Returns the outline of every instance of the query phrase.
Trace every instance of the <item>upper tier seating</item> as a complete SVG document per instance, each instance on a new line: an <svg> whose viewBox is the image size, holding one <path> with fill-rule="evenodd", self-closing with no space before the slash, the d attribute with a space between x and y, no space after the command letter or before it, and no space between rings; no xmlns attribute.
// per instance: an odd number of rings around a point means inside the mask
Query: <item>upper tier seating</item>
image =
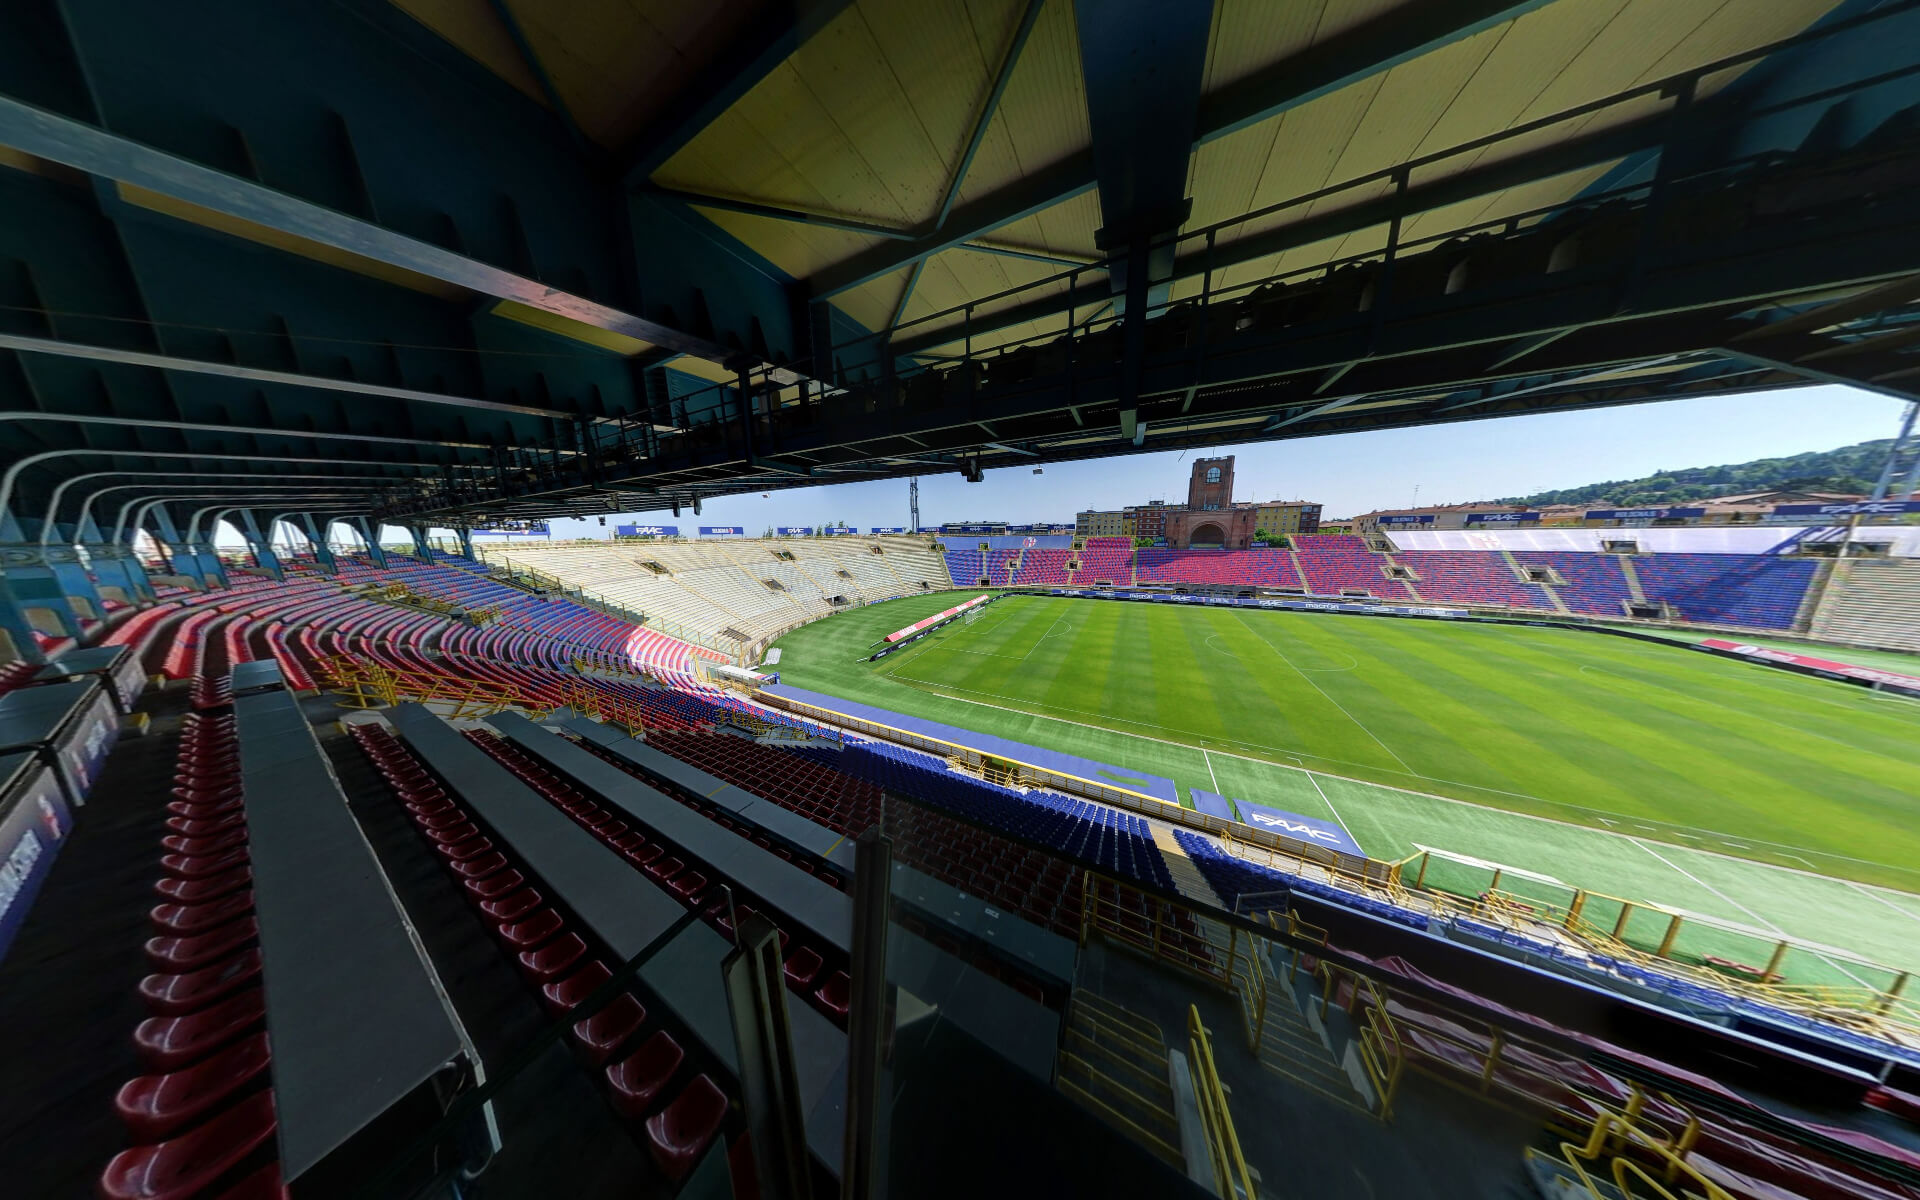
<svg viewBox="0 0 1920 1200"><path fill-rule="evenodd" d="M1024 549L1018 572L1012 582L1024 586L1066 586L1069 582L1068 562L1072 560L1073 555L1071 549L1051 548Z"/></svg>
<svg viewBox="0 0 1920 1200"><path fill-rule="evenodd" d="M1215 584L1272 589L1303 587L1291 555L1282 549L1224 550L1181 550L1165 548L1142 548L1136 554L1136 579L1138 583Z"/></svg>
<svg viewBox="0 0 1920 1200"><path fill-rule="evenodd" d="M1450 551L1410 551L1397 553L1393 560L1411 569L1418 578L1412 586L1426 600L1465 604L1552 610L1552 602L1540 585L1523 582L1503 556L1497 553Z"/></svg>
<svg viewBox="0 0 1920 1200"><path fill-rule="evenodd" d="M1375 597L1401 599L1405 591L1387 578L1384 569L1387 564L1385 556L1369 550L1364 539L1353 535L1324 534L1292 536L1303 584L1308 592L1321 595L1337 595L1347 591L1359 591Z"/></svg>
<svg viewBox="0 0 1920 1200"><path fill-rule="evenodd" d="M663 632L730 649L741 642L757 642L791 626L831 612L842 603L866 603L949 586L949 573L923 537L838 537L779 539L709 539L693 542L583 542L482 549L492 563L536 569L660 624ZM643 564L651 562L665 569L664 575Z"/></svg>
<svg viewBox="0 0 1920 1200"><path fill-rule="evenodd" d="M949 549L945 553L945 566L954 587L976 587L986 576L985 558L977 549Z"/></svg>
<svg viewBox="0 0 1920 1200"><path fill-rule="evenodd" d="M1811 631L1817 637L1920 652L1920 559L1857 559L1836 563L1836 575ZM1920 674L1920 663L1910 673Z"/></svg>
<svg viewBox="0 0 1920 1200"><path fill-rule="evenodd" d="M1799 609L1819 564L1816 560L1765 556L1702 554L1659 554L1635 558L1634 567L1648 601L1669 603L1681 619L1693 622L1716 623L1763 629L1793 629Z"/></svg>
<svg viewBox="0 0 1920 1200"><path fill-rule="evenodd" d="M1592 554L1550 551L1515 551L1512 556L1524 567L1552 569L1567 582L1554 590L1572 612L1598 616L1619 617L1626 614L1631 597L1631 590L1618 556L1607 554ZM1406 560L1405 554L1396 556L1401 562Z"/></svg>
<svg viewBox="0 0 1920 1200"><path fill-rule="evenodd" d="M1133 571L1133 541L1127 537L1094 537L1086 539L1083 549L1078 552L1079 569L1071 574L1071 582L1077 586L1111 585L1118 587L1132 586L1135 582Z"/></svg>

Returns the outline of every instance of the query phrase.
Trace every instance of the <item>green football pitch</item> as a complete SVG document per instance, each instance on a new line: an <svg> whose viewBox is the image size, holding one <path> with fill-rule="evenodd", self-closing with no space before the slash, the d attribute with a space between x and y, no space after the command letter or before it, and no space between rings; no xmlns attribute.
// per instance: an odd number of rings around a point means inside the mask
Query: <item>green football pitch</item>
<svg viewBox="0 0 1920 1200"><path fill-rule="evenodd" d="M1850 952L1901 969L1920 966L1920 703L1669 646L1573 630L1013 596L873 664L863 660L883 635L954 604L954 592L871 605L795 630L780 641L783 682L1176 780L1183 797L1194 787L1341 823L1373 858L1396 860L1430 848L1544 876L1567 885L1717 920L1687 925L1682 950L1753 962L1774 933ZM1885 986L1888 976L1836 954L1794 953L1786 967L1790 981ZM1485 888L1490 871L1434 856L1426 881L1468 895ZM1552 900L1565 890L1509 872L1501 886ZM1645 912L1628 925L1629 941L1655 941L1666 920Z"/></svg>

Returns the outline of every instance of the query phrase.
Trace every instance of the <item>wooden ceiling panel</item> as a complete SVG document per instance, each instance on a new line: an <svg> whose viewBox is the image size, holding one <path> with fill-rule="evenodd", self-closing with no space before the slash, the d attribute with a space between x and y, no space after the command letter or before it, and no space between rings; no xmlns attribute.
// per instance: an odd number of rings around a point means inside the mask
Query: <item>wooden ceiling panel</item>
<svg viewBox="0 0 1920 1200"><path fill-rule="evenodd" d="M959 192L959 204L1004 187L1091 144L1073 7L1067 0L1048 0L1036 21L978 153ZM1015 3L995 27L985 24L985 8L976 20L980 44L987 47L992 70L996 70L1023 6ZM984 84L967 111L970 124L987 89ZM964 144L964 132L949 155L949 165L955 163ZM1001 30L997 37L989 36L990 27Z"/></svg>
<svg viewBox="0 0 1920 1200"><path fill-rule="evenodd" d="M791 277L804 278L824 265L841 260L873 244L878 239L835 229L694 206L697 212L767 259Z"/></svg>
<svg viewBox="0 0 1920 1200"><path fill-rule="evenodd" d="M546 103L544 93L513 41L511 34L493 9L490 0L391 0L394 5L510 84L542 104Z"/></svg>

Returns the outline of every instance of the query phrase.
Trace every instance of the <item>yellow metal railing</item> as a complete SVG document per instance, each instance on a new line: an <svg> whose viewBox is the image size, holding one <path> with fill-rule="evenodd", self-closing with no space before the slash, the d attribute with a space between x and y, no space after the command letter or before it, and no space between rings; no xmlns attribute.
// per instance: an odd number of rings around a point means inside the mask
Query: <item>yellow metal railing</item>
<svg viewBox="0 0 1920 1200"><path fill-rule="evenodd" d="M1201 1020L1197 1006L1190 1005L1188 1020L1190 1071L1201 1123L1215 1177L1217 1194L1225 1200L1241 1197L1252 1200L1257 1196L1246 1161L1242 1152L1213 1055L1210 1034Z"/></svg>
<svg viewBox="0 0 1920 1200"><path fill-rule="evenodd" d="M474 680L430 672L400 670L342 655L321 662L317 676L323 687L340 694L340 706L359 709L389 707L404 701L441 702L453 705L449 716L455 719L488 715L511 708L530 708L545 712L546 707L534 691L500 682Z"/></svg>
<svg viewBox="0 0 1920 1200"><path fill-rule="evenodd" d="M1228 945L1221 947L1204 937L1202 921L1211 921L1197 909L1155 896L1089 871L1081 871L1081 915L1079 941L1083 948L1094 933L1221 987L1235 987L1236 963L1251 953L1251 935L1231 926L1227 926ZM1138 899L1146 911L1122 902L1128 898Z"/></svg>
<svg viewBox="0 0 1920 1200"><path fill-rule="evenodd" d="M1178 1121L1174 1113L1168 1049L1159 1028L1139 1015L1097 997L1085 989L1075 989L1056 1086L1139 1141L1172 1164L1181 1165L1185 1159L1177 1145Z"/></svg>
<svg viewBox="0 0 1920 1200"><path fill-rule="evenodd" d="M1684 1200L1695 1196L1707 1200L1735 1200L1730 1192L1698 1170L1687 1158L1700 1133L1699 1121L1690 1115L1684 1128L1670 1140L1641 1127L1631 1114L1644 1100L1636 1087L1626 1113L1603 1108L1583 1143L1567 1141L1560 1143L1560 1162L1569 1168L1588 1194L1598 1200L1613 1200L1615 1193L1604 1190L1589 1171L1589 1165L1609 1176L1618 1196L1629 1198L1647 1196L1663 1200ZM1659 1172L1659 1178L1647 1168L1651 1165Z"/></svg>
<svg viewBox="0 0 1920 1200"><path fill-rule="evenodd" d="M1379 1098L1378 1116L1384 1121L1389 1120L1406 1065L1405 1050L1384 995L1372 979L1323 958L1318 962L1318 973L1323 982L1321 1013L1323 1024L1342 980L1352 985L1345 1007L1352 1026L1359 1058Z"/></svg>

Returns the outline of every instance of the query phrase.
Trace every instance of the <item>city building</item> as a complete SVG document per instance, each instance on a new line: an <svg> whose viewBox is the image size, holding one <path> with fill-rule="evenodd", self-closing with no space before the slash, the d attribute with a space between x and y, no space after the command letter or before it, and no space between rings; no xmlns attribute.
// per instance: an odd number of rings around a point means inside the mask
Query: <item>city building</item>
<svg viewBox="0 0 1920 1200"><path fill-rule="evenodd" d="M1076 514L1075 537L1104 537L1124 535L1124 512L1120 510L1087 510Z"/></svg>
<svg viewBox="0 0 1920 1200"><path fill-rule="evenodd" d="M1315 534L1321 530L1321 505L1303 501L1269 501L1255 503L1257 531L1263 531L1275 537L1296 534Z"/></svg>
<svg viewBox="0 0 1920 1200"><path fill-rule="evenodd" d="M1135 536L1163 540L1166 536L1166 523L1168 512L1178 511L1178 506L1168 506L1165 501L1156 500L1140 506L1131 506L1123 510L1123 514L1133 522L1129 532Z"/></svg>

